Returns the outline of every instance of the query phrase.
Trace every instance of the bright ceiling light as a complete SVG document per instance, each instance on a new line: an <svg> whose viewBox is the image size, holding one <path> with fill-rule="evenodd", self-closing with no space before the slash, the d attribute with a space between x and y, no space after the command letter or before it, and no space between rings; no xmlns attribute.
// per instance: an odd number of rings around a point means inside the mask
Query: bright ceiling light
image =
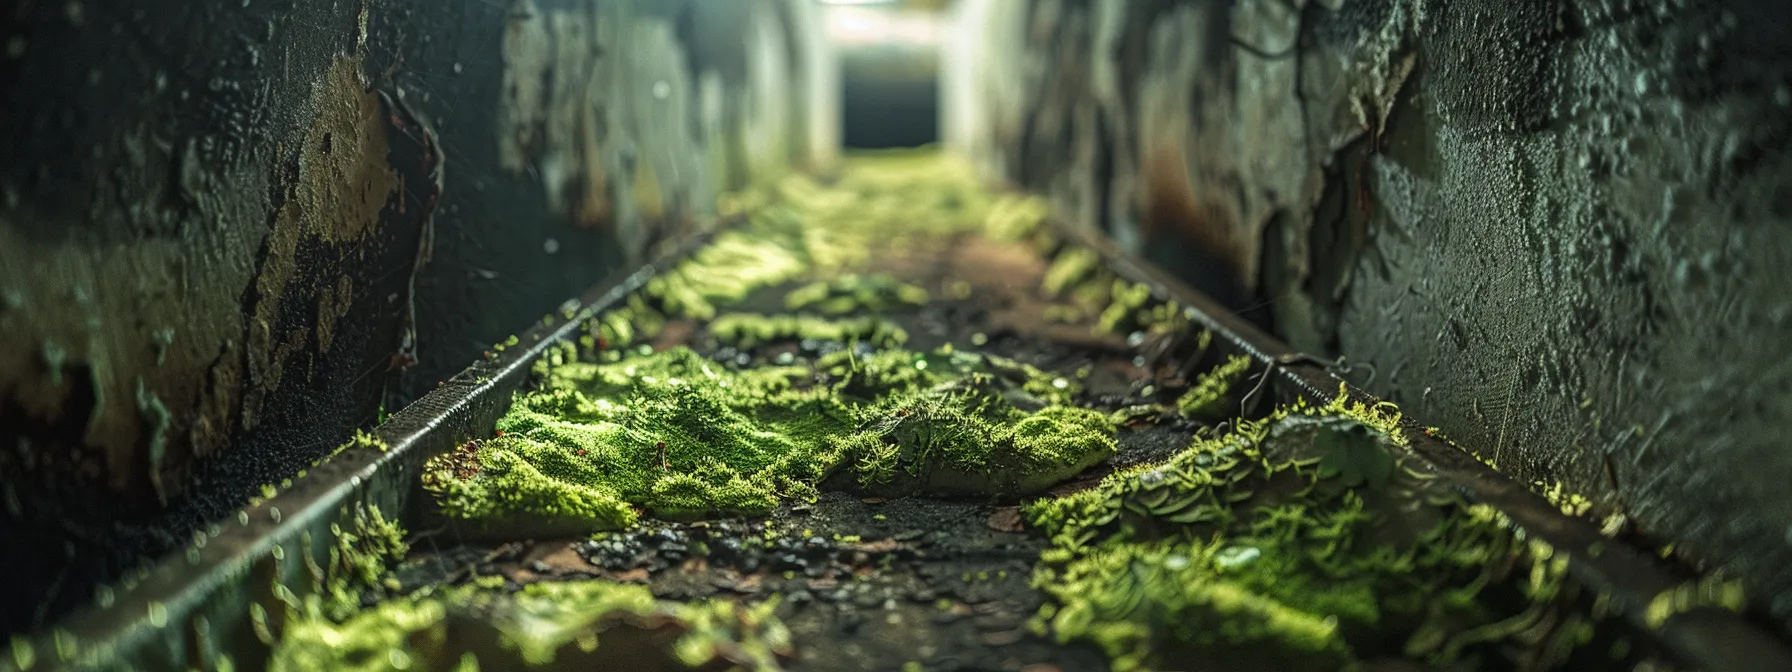
<svg viewBox="0 0 1792 672"><path fill-rule="evenodd" d="M932 45L940 42L941 22L936 15L920 12L903 12L880 8L857 7L843 4L829 8L826 21L828 36L838 44L849 45L892 44Z"/></svg>

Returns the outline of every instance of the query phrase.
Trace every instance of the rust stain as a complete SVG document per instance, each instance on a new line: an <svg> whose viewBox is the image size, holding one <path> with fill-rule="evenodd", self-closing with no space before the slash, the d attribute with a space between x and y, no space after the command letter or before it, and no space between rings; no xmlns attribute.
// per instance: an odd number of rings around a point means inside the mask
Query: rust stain
<svg viewBox="0 0 1792 672"><path fill-rule="evenodd" d="M1175 141L1166 142L1157 134L1148 133L1150 147L1142 163L1143 181L1140 229L1148 241L1172 230L1225 262L1228 271L1246 288L1255 288L1255 245L1247 241L1238 221L1222 196L1212 195L1217 189L1211 185L1198 183L1188 168L1183 141L1178 133L1170 134Z"/></svg>

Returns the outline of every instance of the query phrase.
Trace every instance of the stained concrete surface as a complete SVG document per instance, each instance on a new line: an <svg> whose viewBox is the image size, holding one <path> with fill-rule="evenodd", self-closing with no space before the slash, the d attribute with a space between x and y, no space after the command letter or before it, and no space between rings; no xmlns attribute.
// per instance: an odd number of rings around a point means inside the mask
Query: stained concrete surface
<svg viewBox="0 0 1792 672"><path fill-rule="evenodd" d="M1752 602L1792 626L1792 459L1780 438L1792 415L1792 287L1779 276L1792 261L1787 140L1792 117L1792 6L1768 1L1238 0L966 0L946 57L946 141L976 157L991 174L1050 195L1065 212L1190 279L1314 355L1346 355L1350 379L1436 425L1464 447L1541 489L1562 483L1690 562L1719 566L1748 580Z"/></svg>
<svg viewBox="0 0 1792 672"><path fill-rule="evenodd" d="M385 0L206 3L65 0L0 6L0 178L0 492L3 496L0 629L37 626L88 600L94 586L183 542L202 523L227 516L264 483L279 483L344 441L352 430L434 386L499 341L662 240L707 220L717 192L795 167L822 167L832 158L833 116L809 109L832 76L810 3L799 0L533 0L402 3Z"/></svg>

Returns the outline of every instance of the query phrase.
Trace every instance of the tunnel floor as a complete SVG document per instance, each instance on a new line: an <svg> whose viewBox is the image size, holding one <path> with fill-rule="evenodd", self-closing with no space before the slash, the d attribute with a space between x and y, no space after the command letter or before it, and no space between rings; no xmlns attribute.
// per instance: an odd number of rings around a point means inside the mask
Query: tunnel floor
<svg viewBox="0 0 1792 672"><path fill-rule="evenodd" d="M1386 409L1296 407L1238 417L1259 392L1244 359L1226 356L1174 306L1115 276L1041 226L1038 202L980 190L964 168L922 152L858 158L834 184L792 180L732 203L749 221L614 313L592 321L583 340L551 355L493 436L431 461L417 530L376 522L358 535L405 543L343 550L344 564L380 569L344 579L276 636L273 667L653 669L941 670L1256 669L1628 669L1660 659L1608 619L1538 543L1527 543L1494 513L1429 485L1425 473L1401 457ZM649 415L662 394L747 425ZM742 382L765 371L787 372L763 390L692 390L710 380ZM778 451L788 444L813 452L799 465ZM1006 450L1038 463L1000 464ZM791 418L817 416L822 430Z"/></svg>

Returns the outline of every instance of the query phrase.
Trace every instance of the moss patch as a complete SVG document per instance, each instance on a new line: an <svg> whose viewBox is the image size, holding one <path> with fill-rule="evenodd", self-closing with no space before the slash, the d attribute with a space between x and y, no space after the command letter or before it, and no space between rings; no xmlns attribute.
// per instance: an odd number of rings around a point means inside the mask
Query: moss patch
<svg viewBox="0 0 1792 672"><path fill-rule="evenodd" d="M1531 646L1544 659L1560 661L1588 638L1591 625L1564 605L1562 566L1545 547L1520 541L1489 508L1465 504L1399 465L1398 438L1387 433L1398 416L1342 406L1284 411L1263 422L1244 421L1232 435L1198 442L1168 461L1115 473L1093 490L1028 506L1027 516L1054 538L1034 579L1056 602L1042 610L1036 626L1062 641L1092 641L1112 655L1117 670L1146 669L1171 661L1287 669L1339 669L1379 656L1407 656L1441 666L1465 660L1472 666L1497 660L1502 646Z"/></svg>
<svg viewBox="0 0 1792 672"><path fill-rule="evenodd" d="M1249 370L1251 360L1247 357L1235 355L1219 366L1198 376L1193 386L1177 400L1177 407L1185 417L1209 423L1215 423L1233 417L1240 401L1238 392L1234 389Z"/></svg>
<svg viewBox="0 0 1792 672"><path fill-rule="evenodd" d="M644 586L594 582L531 584L512 594L473 587L450 588L439 593L385 602L341 622L309 614L290 623L268 666L270 670L511 669L622 669L667 670L695 668L779 670L777 655L788 652L789 632L771 613L775 601L749 607L722 600L682 604L656 601Z"/></svg>
<svg viewBox="0 0 1792 672"><path fill-rule="evenodd" d="M905 307L916 307L926 303L930 294L921 287L901 282L888 275L879 274L869 276L847 275L832 281L812 283L787 293L785 306L791 310L819 312L828 315L840 315L862 312L879 313Z"/></svg>
<svg viewBox="0 0 1792 672"><path fill-rule="evenodd" d="M501 434L429 461L424 484L447 517L513 528L517 523L571 531L624 528L638 520L637 507L663 517L765 513L785 499L809 500L838 468L857 472L839 484L883 493L1012 495L1036 492L1112 454L1114 428L1102 413L1065 406L1075 387L1037 369L1004 359L947 350L930 353L890 350L860 356L851 349L825 356L811 364L738 370L710 361L683 347L608 364L579 361L575 351L565 347L544 358L537 371L540 388L520 394L497 426Z"/></svg>
<svg viewBox="0 0 1792 672"><path fill-rule="evenodd" d="M1114 452L1114 428L1103 413L1081 408L1055 405L1023 410L1041 403L1023 389L1005 385L993 375L977 373L945 385L892 395L859 411L860 432L846 445L857 460L858 485L866 491L886 496L921 494L950 495L1014 495L1038 492L1107 458Z"/></svg>
<svg viewBox="0 0 1792 672"><path fill-rule="evenodd" d="M880 348L899 346L907 342L908 334L903 328L890 321L875 317L830 320L806 315L765 315L742 313L729 313L716 318L708 327L709 334L722 344L750 348L781 341L797 341L804 340L851 343L864 342Z"/></svg>

